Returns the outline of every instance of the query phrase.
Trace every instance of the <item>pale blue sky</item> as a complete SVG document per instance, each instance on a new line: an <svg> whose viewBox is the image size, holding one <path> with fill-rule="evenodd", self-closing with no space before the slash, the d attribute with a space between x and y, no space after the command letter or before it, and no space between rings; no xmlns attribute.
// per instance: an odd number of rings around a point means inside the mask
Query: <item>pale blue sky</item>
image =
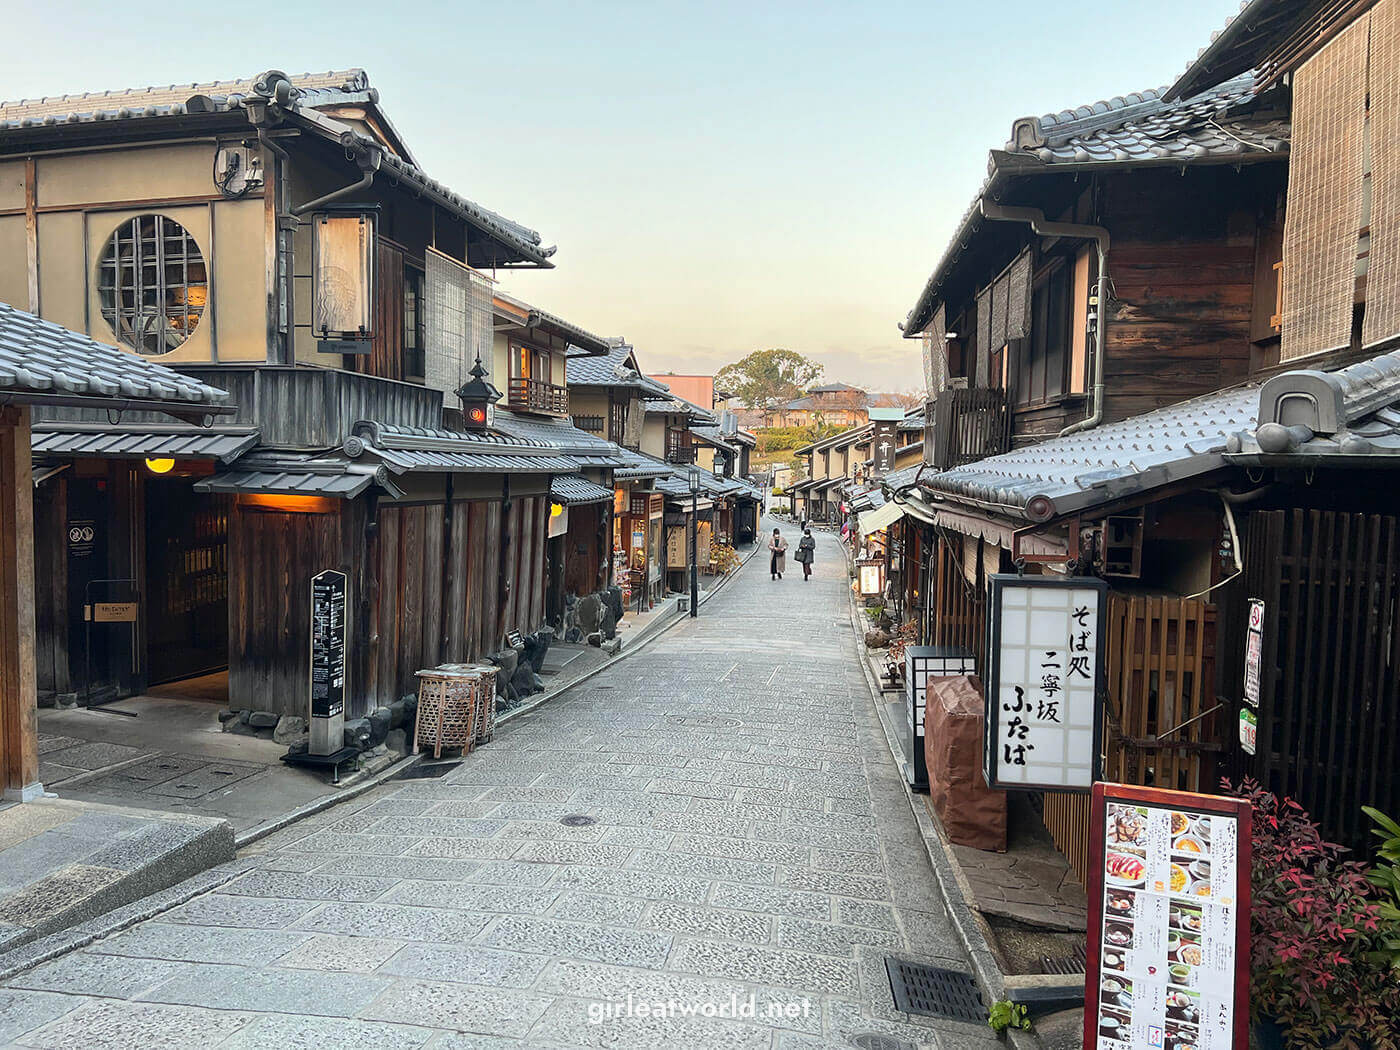
<svg viewBox="0 0 1400 1050"><path fill-rule="evenodd" d="M1012 120L1168 82L1238 7L1237 0L1178 0L1169 4L1004 0L1000 3L584 3L205 4L62 2L25 4L5 14L6 60L0 71L0 97L12 98L250 75L270 67L294 72L363 66L389 114L430 174L459 192L536 229L559 248L556 271L509 275L505 288L600 334L626 334L648 370L711 372L757 347L787 345L827 364L827 377L882 389L911 389L920 383L917 347L896 331L984 175L987 150L1005 143Z"/></svg>

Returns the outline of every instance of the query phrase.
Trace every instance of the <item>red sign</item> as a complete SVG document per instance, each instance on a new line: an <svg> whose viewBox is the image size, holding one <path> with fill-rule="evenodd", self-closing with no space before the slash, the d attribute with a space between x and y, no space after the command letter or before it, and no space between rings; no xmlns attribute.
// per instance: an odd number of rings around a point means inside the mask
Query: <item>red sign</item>
<svg viewBox="0 0 1400 1050"><path fill-rule="evenodd" d="M1089 875L1089 937L1085 1000L1084 1047L1090 1050L1242 1050L1248 1046L1249 1000L1250 831L1252 814L1247 802L1233 798L1097 782L1092 789L1092 865Z"/></svg>

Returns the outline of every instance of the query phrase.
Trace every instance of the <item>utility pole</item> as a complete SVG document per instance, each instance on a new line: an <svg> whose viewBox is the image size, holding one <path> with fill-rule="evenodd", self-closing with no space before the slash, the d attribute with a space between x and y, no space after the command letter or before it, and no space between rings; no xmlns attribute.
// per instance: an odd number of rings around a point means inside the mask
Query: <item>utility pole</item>
<svg viewBox="0 0 1400 1050"><path fill-rule="evenodd" d="M698 494L700 487L700 469L693 465L689 472L690 489L692 497L692 513L690 523L690 613L692 618L698 617L698 567L697 563L698 547L697 541L698 521Z"/></svg>

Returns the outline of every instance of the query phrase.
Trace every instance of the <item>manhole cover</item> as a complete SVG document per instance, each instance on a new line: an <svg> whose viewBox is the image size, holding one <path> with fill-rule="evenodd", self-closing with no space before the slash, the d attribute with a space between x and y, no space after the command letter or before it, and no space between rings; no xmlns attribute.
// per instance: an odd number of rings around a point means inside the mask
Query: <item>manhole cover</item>
<svg viewBox="0 0 1400 1050"><path fill-rule="evenodd" d="M588 826L596 824L596 818L590 816L578 814L565 815L560 820L561 824L572 827L579 827Z"/></svg>
<svg viewBox="0 0 1400 1050"><path fill-rule="evenodd" d="M918 1050L916 1045L905 1040L877 1033L865 1033L852 1038L851 1043L862 1050Z"/></svg>
<svg viewBox="0 0 1400 1050"><path fill-rule="evenodd" d="M974 979L970 974L887 957L886 964L896 1008L902 1012L981 1024L986 1020L987 1012Z"/></svg>
<svg viewBox="0 0 1400 1050"><path fill-rule="evenodd" d="M395 775L392 779L399 780L440 778L459 766L461 762L440 762L438 763L423 763L417 764Z"/></svg>
<svg viewBox="0 0 1400 1050"><path fill-rule="evenodd" d="M718 729L738 727L742 723L737 719L714 716L671 716L670 720L675 724L692 728L707 728Z"/></svg>

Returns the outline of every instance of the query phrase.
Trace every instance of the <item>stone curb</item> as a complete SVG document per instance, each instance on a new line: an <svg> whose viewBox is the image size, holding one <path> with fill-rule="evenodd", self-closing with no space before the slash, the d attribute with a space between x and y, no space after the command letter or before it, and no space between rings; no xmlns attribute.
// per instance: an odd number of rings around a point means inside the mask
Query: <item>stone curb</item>
<svg viewBox="0 0 1400 1050"><path fill-rule="evenodd" d="M169 910L230 881L256 865L255 858L240 858L213 867L159 892L73 927L27 943L0 956L0 981L5 981L19 973L90 944Z"/></svg>
<svg viewBox="0 0 1400 1050"><path fill-rule="evenodd" d="M972 967L974 977L985 1001L990 1004L1007 997L1008 981L996 960L981 919L968 902L974 897L937 819L901 777L907 803L913 812L947 912ZM902 762L902 750L896 741L895 728L890 724L878 682L874 677L866 660L858 660L889 748L899 768ZM1008 1030L1006 1036L1009 1043L1018 1050L1038 1050L1041 1044L1032 1033L1019 1030ZM858 646L863 645L860 620L861 613L853 594L848 592L848 612Z"/></svg>

